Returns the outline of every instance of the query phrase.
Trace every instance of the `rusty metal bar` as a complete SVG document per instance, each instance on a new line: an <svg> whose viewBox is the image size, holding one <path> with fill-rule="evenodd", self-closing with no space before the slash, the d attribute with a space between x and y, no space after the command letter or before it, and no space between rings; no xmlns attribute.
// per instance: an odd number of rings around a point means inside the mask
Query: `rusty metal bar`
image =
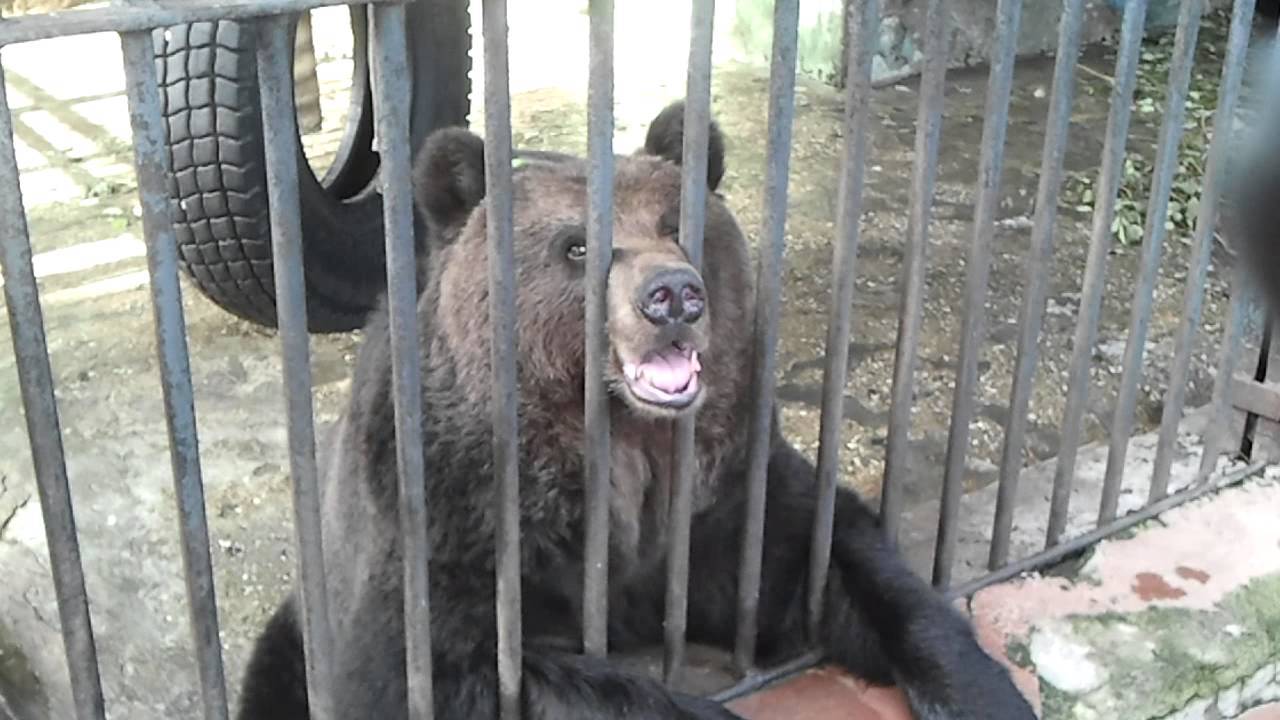
<svg viewBox="0 0 1280 720"><path fill-rule="evenodd" d="M908 224L905 264L901 281L902 307L899 316L880 513L881 522L889 539L896 542L902 509L910 443L911 412L914 401L914 370L922 323L927 251L945 93L945 81L948 59L947 13L942 0L930 0L926 9L925 65L922 74L914 153L914 166Z"/></svg>
<svg viewBox="0 0 1280 720"><path fill-rule="evenodd" d="M607 650L609 545L610 439L610 401L605 376L609 355L609 342L605 326L607 319L607 281L612 258L614 159L613 141L614 123L614 0L590 0L588 119L588 156L589 160L586 287L585 462L587 501L583 596L583 647L586 654L602 658Z"/></svg>
<svg viewBox="0 0 1280 720"><path fill-rule="evenodd" d="M26 15L6 19L0 25L0 46L70 36L103 32L131 33L189 23L223 20L248 20L270 16L295 14L318 8L345 4L339 0L206 0L195 4L187 0L151 0L146 2L115 3L102 7ZM397 3L406 0L364 0L375 3Z"/></svg>
<svg viewBox="0 0 1280 720"><path fill-rule="evenodd" d="M488 246L491 350L494 469L499 486L499 518L496 541L497 616L500 717L504 720L517 720L521 715L522 651L519 479L518 397L516 357L517 342L515 268L512 225L513 215L512 144L507 11L507 0L483 0L483 24L484 53L486 222Z"/></svg>
<svg viewBox="0 0 1280 720"><path fill-rule="evenodd" d="M694 268L701 269L706 210L708 150L711 115L710 109L714 0L693 0L686 97L683 120L682 193L679 227L679 241ZM695 456L695 419L686 416L675 423L675 445L669 514L670 539L668 549L665 609L663 674L667 683L672 683L683 666L686 643L690 533L694 474L697 470Z"/></svg>
<svg viewBox="0 0 1280 720"><path fill-rule="evenodd" d="M0 65L0 187L6 188L0 195L0 269L4 282L4 293L44 527L72 693L77 720L103 720L104 701L73 510L41 307L32 263L31 248L15 152L12 120L3 69Z"/></svg>
<svg viewBox="0 0 1280 720"><path fill-rule="evenodd" d="M1016 364L999 475L999 487L994 535L1008 535L1019 475L1023 464L1022 459L1031 393L1038 357L1038 344L1047 298L1049 273L1046 269L1052 260L1057 201L1062 179L1063 161L1068 138L1076 68L1080 51L1084 0L1065 0L1061 18L1047 124L1029 253L1026 263L1025 295L1019 318L1019 335ZM1004 561L993 553L990 559L992 566Z"/></svg>
<svg viewBox="0 0 1280 720"><path fill-rule="evenodd" d="M121 35L121 39L140 203L146 244L158 358L178 514L180 543L204 717L208 720L227 720L228 707L202 475L191 375L178 270L177 244L173 227L169 189L169 164L160 94L156 73L153 43L149 31Z"/></svg>
<svg viewBox="0 0 1280 720"><path fill-rule="evenodd" d="M1021 0L1001 0L997 9L996 41L993 45L986 100L977 198L975 202L974 233L966 260L965 308L960 331L960 345L944 469L942 501L935 550L933 579L935 583L949 584L958 536L955 532L963 487L970 430L974 409L979 357L985 336L985 309L991 262L991 248L999 203L1010 98L1022 4Z"/></svg>
<svg viewBox="0 0 1280 720"><path fill-rule="evenodd" d="M1068 386L1047 529L1047 546L1056 545L1066 526L1071 492L1089 392L1089 375L1100 316L1109 256L1112 246L1114 216L1120 185L1123 178L1125 151L1148 2L1144 0L1133 0L1125 5L1117 56L1101 165L1094 191L1094 204L1090 242L1081 291L1081 304L1074 337L1073 352L1068 371ZM1002 554L1007 556L1007 534Z"/></svg>
<svg viewBox="0 0 1280 720"><path fill-rule="evenodd" d="M825 344L825 359L819 444L816 473L817 497L811 541L808 595L808 620L809 640L819 641L830 562L836 488L839 471L844 392L848 363L848 347L855 282L867 149L867 133L871 123L871 64L876 49L880 18L880 0L866 0L856 7L861 10L848 13L848 38L843 135L844 143L839 184L839 204L833 248L832 288Z"/></svg>
<svg viewBox="0 0 1280 720"><path fill-rule="evenodd" d="M259 20L257 60L263 125L263 135L279 333L281 337L290 462L301 593L301 612L309 705L319 717L329 717L331 708L332 640L324 575L309 352L298 183L298 137L293 99L293 77L291 63L293 44L292 19L279 16Z"/></svg>
<svg viewBox="0 0 1280 720"><path fill-rule="evenodd" d="M1131 317L1122 364L1123 370L1109 437L1109 448L1098 521L1100 525L1115 519L1127 451L1134 423L1138 388L1143 372L1143 360L1164 241L1167 233L1165 226L1185 114L1185 100L1189 86L1197 37L1201 19L1203 0L1183 0L1174 42L1173 57L1169 73L1169 87L1151 184L1137 286L1134 293Z"/></svg>
<svg viewBox="0 0 1280 720"><path fill-rule="evenodd" d="M734 654L736 668L744 672L754 666L763 552L767 475L774 415L776 360L787 203L791 140L794 119L799 7L799 0L776 0L774 9L763 215L757 275L752 386L755 400L752 411L751 442L747 479L748 495L738 583L737 627Z"/></svg>
<svg viewBox="0 0 1280 720"><path fill-rule="evenodd" d="M1222 185L1233 138L1232 130L1252 27L1255 0L1235 0L1220 84L1207 163L1204 172L1191 256L1185 281L1184 306L1176 336L1175 351L1164 402L1148 502L1159 500L1167 494L1175 444L1186 398L1187 382L1194 342L1200 326L1206 281L1214 244Z"/></svg>
<svg viewBox="0 0 1280 720"><path fill-rule="evenodd" d="M428 519L422 432L421 352L417 312L417 282L410 152L384 152L380 154L379 179L383 210L387 280L400 520L403 548L407 696L409 719L430 720L434 715L432 673ZM408 97L410 92L404 5L376 5L369 8L375 113L379 143L382 148L410 148Z"/></svg>

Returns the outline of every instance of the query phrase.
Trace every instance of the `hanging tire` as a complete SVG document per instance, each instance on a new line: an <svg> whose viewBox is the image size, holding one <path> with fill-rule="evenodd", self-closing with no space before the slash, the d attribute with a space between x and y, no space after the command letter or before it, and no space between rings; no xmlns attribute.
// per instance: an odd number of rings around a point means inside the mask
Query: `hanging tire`
<svg viewBox="0 0 1280 720"><path fill-rule="evenodd" d="M154 42L172 165L171 195L175 202L175 228L181 266L197 289L222 308L244 319L271 328L277 324L253 24L232 21L184 24L155 31ZM360 327L385 286L381 198L376 188L378 157L373 148L372 100L367 71L367 16L362 6L351 7L354 68L347 124L336 158L323 178L318 178L299 149L298 174L309 331L340 332ZM465 124L469 107L470 36L467 3L460 0L419 0L407 5L411 79L411 153L430 131L443 126Z"/></svg>

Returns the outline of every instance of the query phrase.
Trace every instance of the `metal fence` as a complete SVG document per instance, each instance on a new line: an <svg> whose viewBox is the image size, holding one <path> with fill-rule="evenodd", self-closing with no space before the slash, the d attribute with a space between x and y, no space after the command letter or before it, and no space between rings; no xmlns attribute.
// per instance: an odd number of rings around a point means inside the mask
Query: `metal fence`
<svg viewBox="0 0 1280 720"><path fill-rule="evenodd" d="M1143 510L1117 518L1117 498L1134 411L1202 2L1183 0L1096 530L1064 539L1147 2L1125 3L1090 242L1075 334L1061 442L1044 551L1010 563L1009 541L1048 282L1085 0L1064 0L989 556L991 574L962 586L952 586L958 521L989 279L1021 2L999 0L932 581L956 596L1058 558L1236 478L1256 464L1228 476L1212 473L1229 438L1224 430L1208 434L1198 483L1168 494L1174 442L1184 405L1192 342L1198 330L1221 188L1255 0L1236 0L1166 399L1154 475ZM332 3L329 0L215 0L197 5L166 1L0 21L0 46L76 33L119 32L122 46L189 603L205 718L228 713L167 173L168 161L150 30L209 19L255 22L308 677L327 678L331 644L320 564L320 526L291 83L291 14ZM4 83L0 82L0 256L3 279L77 717L105 716L41 309L36 287ZM493 325L495 464L502 518L497 549L499 670L503 718L518 717L522 674L513 259L512 255L512 130L507 56L506 0L483 0L488 241ZM768 107L767 166L759 259L747 534L741 552L735 661L744 679L720 696L733 696L815 660L809 654L781 668L756 668L754 629L760 588L766 468L773 401L798 39L799 0L777 0ZM603 324L613 221L613 0L590 0L584 652L603 654L607 632L609 434ZM384 210L406 588L407 672L415 717L430 717L431 660L412 205L408 153L384 153L380 179ZM813 530L809 609L815 620L827 579L868 133L872 112L871 74L880 11L878 0L850 3L845 120L817 472L820 502ZM942 0L928 2L905 267L881 513L886 532L898 533L942 113L948 30ZM679 238L695 266L700 265L710 116L712 0L693 0ZM377 132L383 147L409 147L405 7L394 2L370 5ZM674 680L684 665L694 420L681 421L668 555L665 678ZM1220 343L1213 428L1226 428L1233 411L1231 378L1242 357L1248 301L1238 281ZM325 682L311 682L311 707L328 707Z"/></svg>

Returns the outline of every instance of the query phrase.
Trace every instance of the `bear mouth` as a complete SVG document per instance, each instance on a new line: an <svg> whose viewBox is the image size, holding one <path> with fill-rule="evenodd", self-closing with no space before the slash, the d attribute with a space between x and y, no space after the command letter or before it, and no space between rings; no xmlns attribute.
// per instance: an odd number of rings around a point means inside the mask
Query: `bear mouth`
<svg viewBox="0 0 1280 720"><path fill-rule="evenodd" d="M635 399L647 404L668 409L683 409L693 404L701 392L699 377L702 368L698 353L691 345L677 342L663 348L647 353L637 362L622 361L622 374L627 388Z"/></svg>

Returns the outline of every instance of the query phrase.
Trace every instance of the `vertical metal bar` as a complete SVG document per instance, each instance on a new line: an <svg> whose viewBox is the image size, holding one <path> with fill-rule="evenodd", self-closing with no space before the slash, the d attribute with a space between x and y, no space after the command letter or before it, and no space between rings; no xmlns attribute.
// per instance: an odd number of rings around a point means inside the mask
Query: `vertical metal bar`
<svg viewBox="0 0 1280 720"><path fill-rule="evenodd" d="M1174 359L1165 396L1148 502L1160 501L1167 493L1175 445L1186 397L1186 387L1194 341L1200 325L1205 287L1217 224L1222 182L1229 154L1236 108L1252 26L1255 0L1235 0L1226 53L1223 66L1208 158L1203 178L1192 253L1185 282L1184 309L1176 335Z"/></svg>
<svg viewBox="0 0 1280 720"><path fill-rule="evenodd" d="M757 622L762 566L767 474L774 412L776 360L781 277L784 247L790 152L794 116L799 0L777 0L774 5L772 58L769 97L763 218L756 288L754 338L752 435L747 478L748 495L738 583L737 629L734 655L737 668L744 673L754 664L757 634Z"/></svg>
<svg viewBox="0 0 1280 720"><path fill-rule="evenodd" d="M955 530L962 492L977 380L978 360L984 339L985 309L991 261L991 248L999 202L1010 98L1021 12L1021 0L1000 0L997 10L996 42L993 46L987 93L973 236L966 260L965 308L961 328L959 353L944 469L942 500L935 551L933 580L936 584L949 585L957 538Z"/></svg>
<svg viewBox="0 0 1280 720"><path fill-rule="evenodd" d="M227 700L198 441L191 374L177 266L177 245L172 223L168 176L169 166L151 33L133 32L121 36L143 228L146 243L158 357L178 515L180 542L204 716L208 720L227 720Z"/></svg>
<svg viewBox="0 0 1280 720"><path fill-rule="evenodd" d="M18 375L41 508L77 720L101 720L104 716L104 703L70 492L42 315L32 263L31 250L13 138L13 128L2 65L0 68L0 186L6 189L0 193L0 265Z"/></svg>
<svg viewBox="0 0 1280 720"><path fill-rule="evenodd" d="M298 135L292 97L292 18L275 16L259 20L257 61L261 100L265 160L277 306L277 319L282 348L291 476L301 584L301 610L308 697L312 712L320 717L330 717L332 640L324 578L319 494L312 401L312 390L298 186Z"/></svg>
<svg viewBox="0 0 1280 720"><path fill-rule="evenodd" d="M1063 160L1068 138L1076 65L1080 50L1084 0L1065 0L1061 17L1051 96L1030 247L1026 265L1026 289L1019 321L1020 335L999 477L999 488L996 515L1000 519L1010 523L1020 473L1030 399L1038 356L1038 342L1046 303L1049 275L1048 266L1052 259L1057 200L1062 178ZM1007 534L1008 529L998 525L993 536Z"/></svg>
<svg viewBox="0 0 1280 720"><path fill-rule="evenodd" d="M1204 483L1214 470L1218 459L1226 447L1233 408L1231 391L1235 369L1239 365L1246 325L1253 298L1248 266L1244 263L1238 263L1232 274L1232 283L1228 312L1219 346L1219 355L1211 401L1213 409L1212 419L1207 428L1198 473L1198 481Z"/></svg>
<svg viewBox="0 0 1280 720"><path fill-rule="evenodd" d="M607 651L609 543L610 437L609 395L604 375L609 358L609 344L605 326L607 318L607 283L612 255L614 158L613 42L614 0L590 0L588 151L589 162L588 199L586 311L585 463L587 491L586 543L583 594L583 646L588 655L603 657Z"/></svg>
<svg viewBox="0 0 1280 720"><path fill-rule="evenodd" d="M1075 331L1059 453L1055 470L1047 534L1047 546L1056 545L1066 526L1072 484L1089 391L1089 374L1099 321L1107 267L1113 236L1112 227L1120 184L1123 178L1125 151L1148 1L1135 0L1125 4L1101 166L1094 192L1094 205L1090 242L1081 291L1081 306ZM1007 535L1002 555L1007 555Z"/></svg>
<svg viewBox="0 0 1280 720"><path fill-rule="evenodd" d="M422 432L421 356L417 307L416 264L412 191L410 172L411 152L383 152L379 172L383 209L396 442L400 503L399 511L403 546L407 692L410 719L429 720L434 715L428 566L430 553ZM373 5L371 9L372 61L375 113L380 144L384 148L410 148L408 105L404 100L410 96L404 5Z"/></svg>
<svg viewBox="0 0 1280 720"><path fill-rule="evenodd" d="M682 171L682 194L679 230L679 240L691 263L697 269L701 269L706 208L708 149L711 114L710 109L714 0L693 0L691 15L691 28L686 97L683 122ZM690 530L694 474L697 470L695 455L695 422L693 417L685 417L674 423L675 446L669 519L670 537L667 562L664 639L664 679L671 684L683 665L687 617Z"/></svg>
<svg viewBox="0 0 1280 720"><path fill-rule="evenodd" d="M820 636L830 559L843 418L843 403L848 361L848 346L856 271L867 145L867 130L871 122L871 64L876 49L879 26L879 0L865 0L851 8L846 18L848 39L843 133L844 144L839 185L839 205L833 251L832 287L826 338L822 404L817 469L817 499L811 543L808 600L809 638L816 642Z"/></svg>
<svg viewBox="0 0 1280 720"><path fill-rule="evenodd" d="M922 322L926 258L945 91L945 79L948 57L947 13L941 0L930 0L927 6L925 52L925 65L921 81L906 255L901 283L902 302L897 336L885 465L881 496L880 516L886 535L896 543L909 450L915 362Z"/></svg>
<svg viewBox="0 0 1280 720"><path fill-rule="evenodd" d="M1204 0L1183 0L1174 41L1173 58L1169 74L1169 89L1152 178L1141 256L1138 282L1134 294L1131 317L1122 364L1123 368L1110 432L1108 455L1098 521L1100 526L1115 518L1128 446L1133 424L1154 294L1166 231L1165 225L1185 113L1185 100L1190 80Z"/></svg>
<svg viewBox="0 0 1280 720"><path fill-rule="evenodd" d="M498 670L501 719L514 720L520 717L522 671L521 576L519 521L519 455L516 359L517 346L515 268L512 225L513 219L512 143L510 107L507 8L506 0L483 0L483 18L485 109L486 215L489 271L490 321L492 328L491 361L494 389L492 400L494 468L499 483L500 513L497 534L497 596Z"/></svg>

